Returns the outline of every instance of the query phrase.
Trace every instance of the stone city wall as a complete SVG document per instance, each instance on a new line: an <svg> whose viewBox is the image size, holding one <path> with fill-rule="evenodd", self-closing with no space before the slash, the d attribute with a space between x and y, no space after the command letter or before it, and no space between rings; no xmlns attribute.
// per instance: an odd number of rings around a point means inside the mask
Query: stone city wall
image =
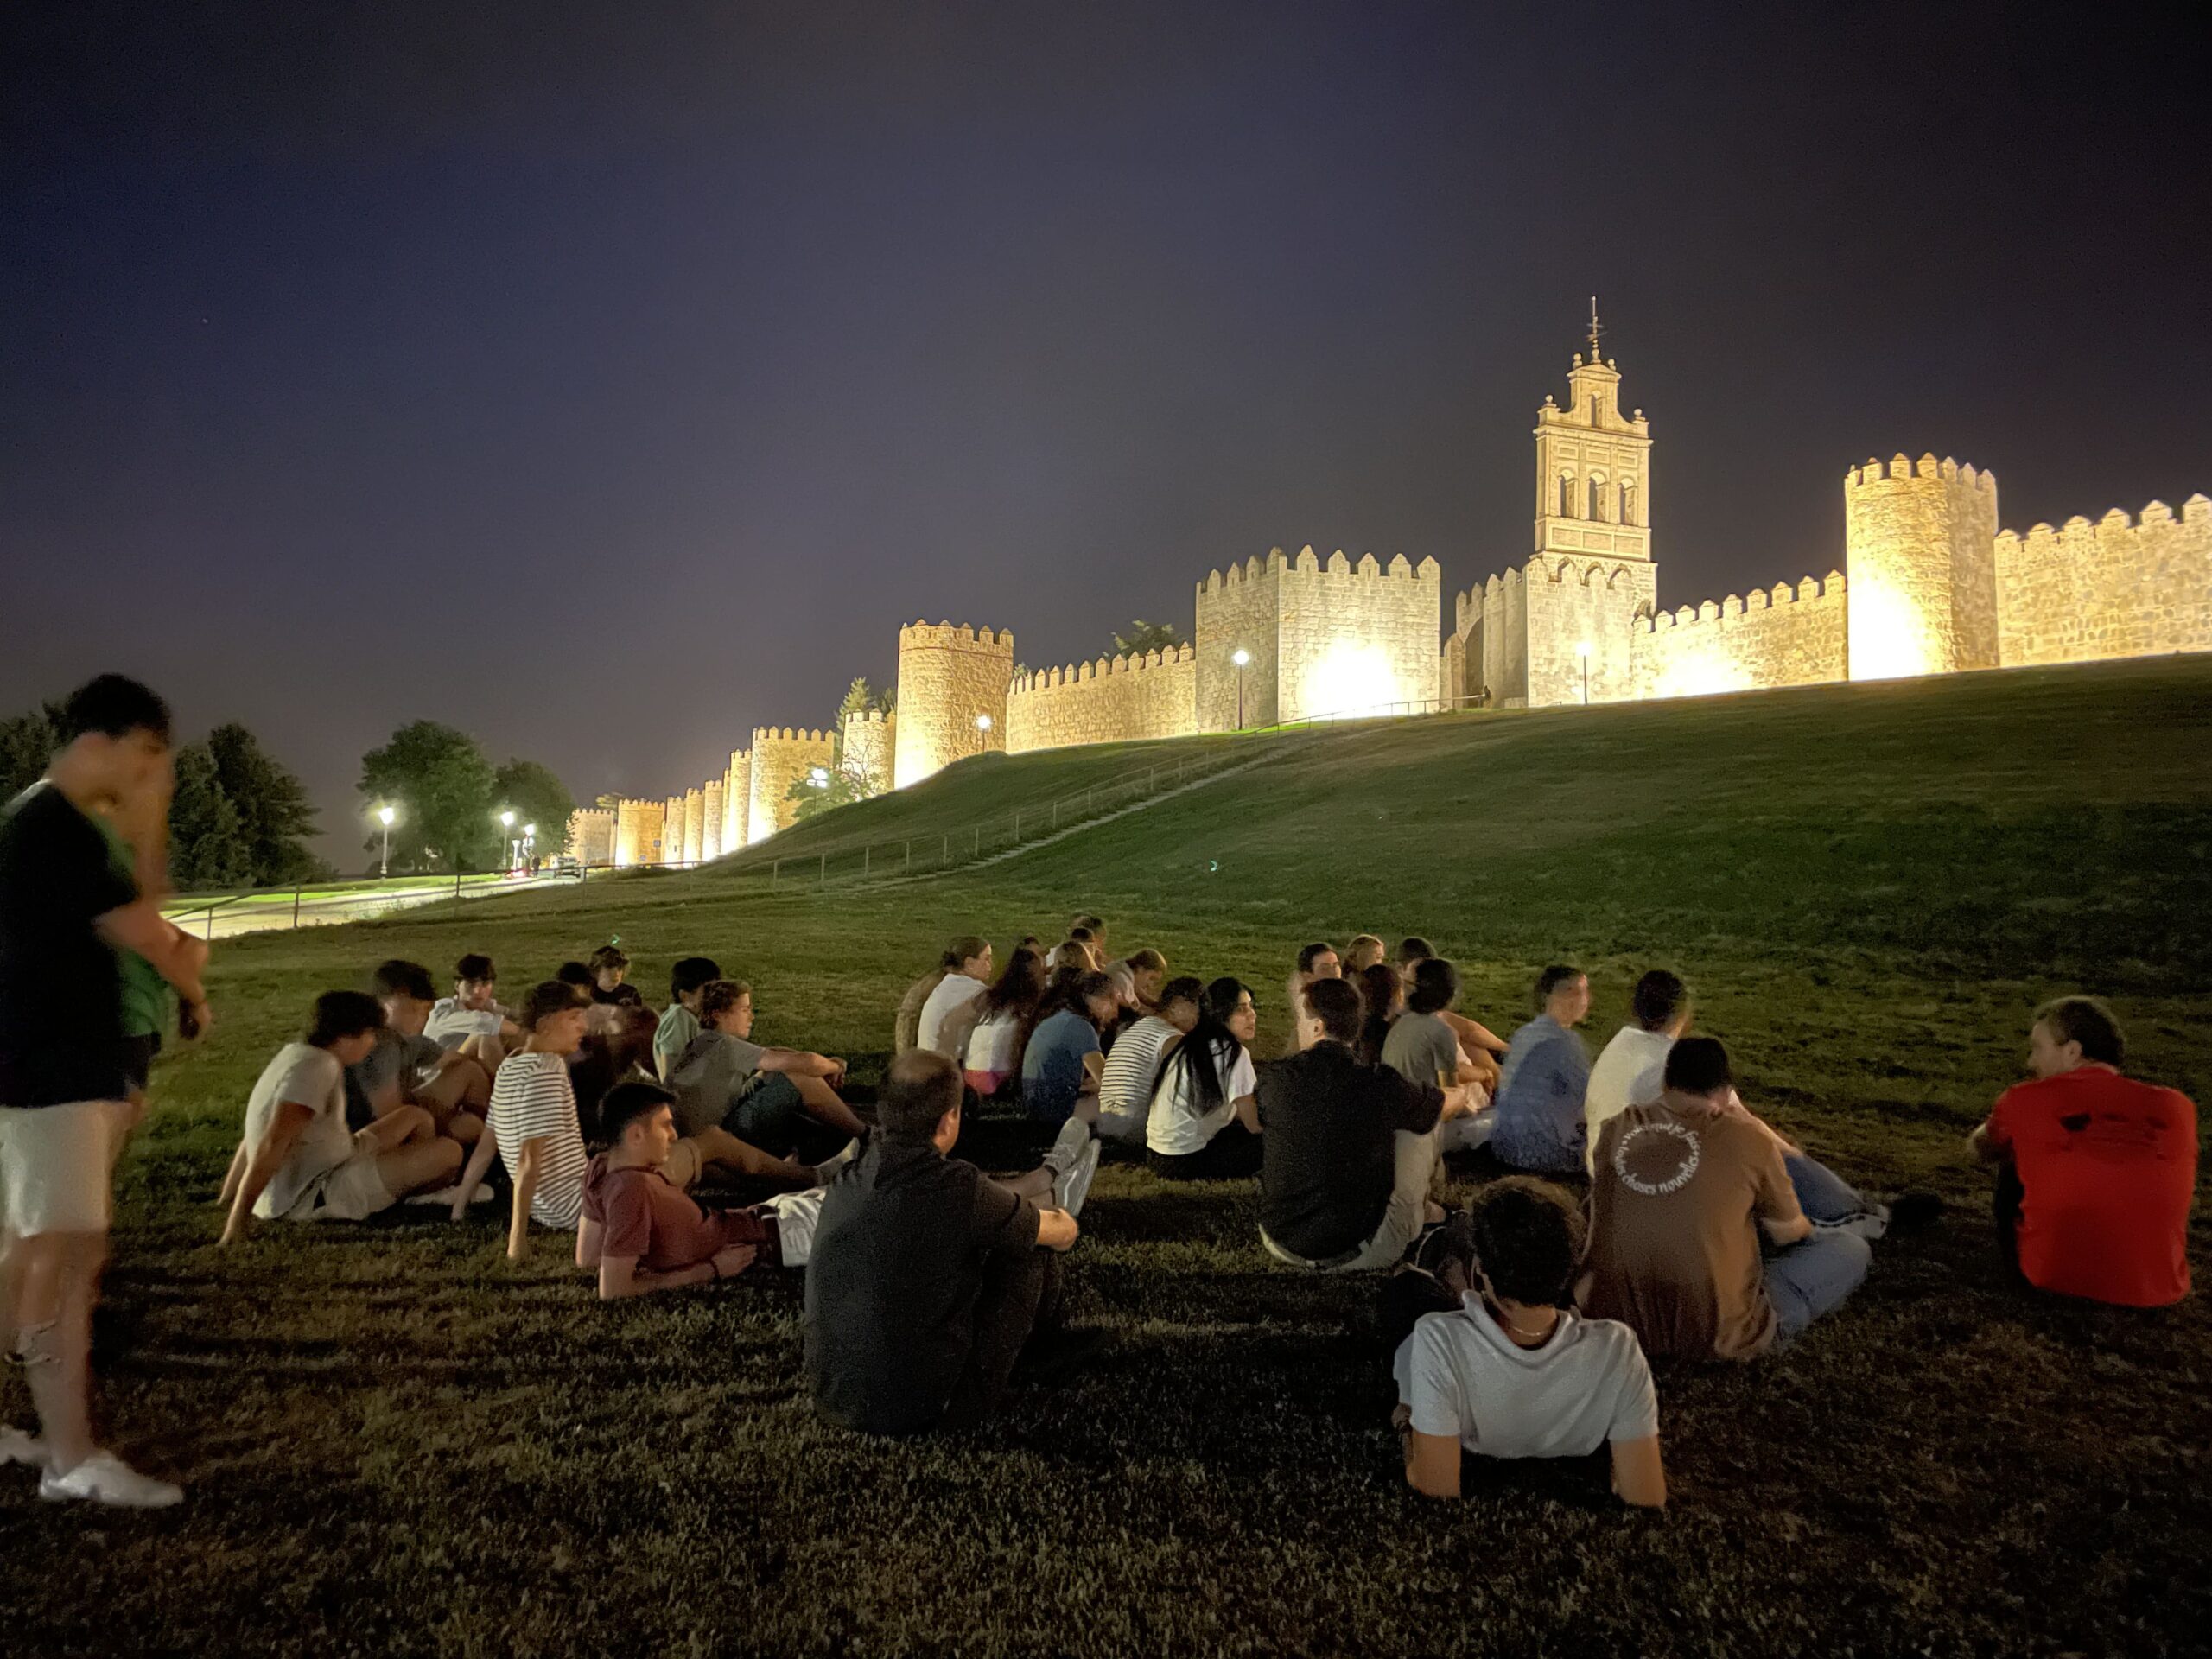
<svg viewBox="0 0 2212 1659"><path fill-rule="evenodd" d="M1637 696L1630 645L1637 620L1649 613L1656 595L1656 568L1647 561L1587 560L1537 556L1524 567L1525 639L1525 700L1529 708L1624 701Z"/></svg>
<svg viewBox="0 0 2212 1659"><path fill-rule="evenodd" d="M2059 529L2038 523L2023 537L2008 530L1994 538L2000 659L2005 666L2212 649L2212 502L2200 493L2187 499L2178 518L2160 501L2148 503L2135 523L2116 508L2094 524L2077 515Z"/></svg>
<svg viewBox="0 0 2212 1659"><path fill-rule="evenodd" d="M1636 696L1665 698L1755 689L1836 682L1846 677L1847 582L1841 573L1831 571L1825 584L1808 577L1792 588L1787 583L1637 620L1630 639Z"/></svg>
<svg viewBox="0 0 2212 1659"><path fill-rule="evenodd" d="M869 779L874 793L891 789L895 769L896 714L880 710L854 711L846 715L842 728L842 765L847 772L856 772Z"/></svg>
<svg viewBox="0 0 2212 1659"><path fill-rule="evenodd" d="M1925 453L1916 464L1899 453L1885 467L1878 459L1847 474L1845 486L1849 678L1882 678L1996 666L1999 661L1993 546L1998 524L1995 476Z"/></svg>
<svg viewBox="0 0 2212 1659"><path fill-rule="evenodd" d="M720 777L709 779L702 787L704 804L703 843L700 856L704 861L721 857L724 850L722 837L725 812L725 780Z"/></svg>
<svg viewBox="0 0 2212 1659"><path fill-rule="evenodd" d="M1188 735L1196 730L1197 651L1187 644L1165 652L1120 656L1035 672L1015 679L1008 691L1006 747L1010 753L1064 746Z"/></svg>
<svg viewBox="0 0 2212 1659"><path fill-rule="evenodd" d="M748 835L752 843L762 841L794 823L798 803L788 798L791 785L817 767L827 769L834 764L835 742L830 731L757 727L753 732Z"/></svg>
<svg viewBox="0 0 2212 1659"><path fill-rule="evenodd" d="M587 866L601 866L613 863L617 813L612 807L579 808L570 813L564 855Z"/></svg>
<svg viewBox="0 0 2212 1659"><path fill-rule="evenodd" d="M704 791L702 787L694 786L687 791L683 798L684 819L683 861L692 862L702 861L707 856L705 836Z"/></svg>
<svg viewBox="0 0 2212 1659"><path fill-rule="evenodd" d="M667 798L664 803L663 834L660 861L666 863L681 863L689 860L688 822L684 798L680 793Z"/></svg>
<svg viewBox="0 0 2212 1659"><path fill-rule="evenodd" d="M661 863L664 803L624 798L617 802L613 861L618 868Z"/></svg>
<svg viewBox="0 0 2212 1659"><path fill-rule="evenodd" d="M934 626L918 621L899 630L897 707L893 747L893 785L902 789L969 755L1004 747L1007 690L1014 669L1013 632L942 623Z"/></svg>
<svg viewBox="0 0 2212 1659"><path fill-rule="evenodd" d="M741 850L750 843L749 824L751 783L751 757L749 750L733 750L724 778L724 810L722 846L726 854Z"/></svg>

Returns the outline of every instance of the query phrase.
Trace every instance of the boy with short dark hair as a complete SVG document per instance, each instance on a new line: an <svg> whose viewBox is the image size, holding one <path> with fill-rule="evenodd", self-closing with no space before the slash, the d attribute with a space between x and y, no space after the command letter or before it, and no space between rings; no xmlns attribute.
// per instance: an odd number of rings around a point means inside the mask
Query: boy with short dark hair
<svg viewBox="0 0 2212 1659"><path fill-rule="evenodd" d="M755 1013L753 988L743 982L715 979L700 990L699 1014L702 1029L682 1053L670 1076L677 1126L687 1135L718 1127L747 1144L781 1155L794 1152L809 1135L805 1122L811 1118L845 1140L865 1135L865 1125L835 1090L845 1074L844 1062L807 1051L764 1046L751 1040Z"/></svg>
<svg viewBox="0 0 2212 1659"><path fill-rule="evenodd" d="M715 959L695 956L679 959L671 969L669 1005L658 1022L652 1046L655 1074L665 1084L679 1058L701 1029L697 1011L701 992L706 985L724 976Z"/></svg>
<svg viewBox="0 0 2212 1659"><path fill-rule="evenodd" d="M496 1001L497 970L492 958L480 952L461 955L454 967L454 995L436 1001L426 1020L423 1033L444 1048L459 1050L478 1059L489 1074L495 1074L506 1050L520 1039L521 1029Z"/></svg>
<svg viewBox="0 0 2212 1659"><path fill-rule="evenodd" d="M467 1147L482 1134L492 1079L479 1061L458 1049L445 1049L425 1034L426 1022L437 999L428 969L402 958L380 963L372 977L372 992L384 1011L385 1022L366 1058L346 1068L347 1123L355 1131L404 1105L419 1106L429 1114L438 1132Z"/></svg>
<svg viewBox="0 0 2212 1659"><path fill-rule="evenodd" d="M602 1102L601 1120L613 1145L592 1160L586 1174L576 1257L579 1267L596 1269L599 1296L605 1301L737 1276L759 1258L773 1267L780 1262L779 1230L772 1215L760 1209L714 1210L697 1204L668 1173L671 1156L679 1143L670 1090L639 1080L616 1084Z"/></svg>
<svg viewBox="0 0 2212 1659"><path fill-rule="evenodd" d="M631 959L616 944L611 942L594 950L588 961L594 980L591 995L594 1004L644 1006L643 995L637 988L624 982Z"/></svg>

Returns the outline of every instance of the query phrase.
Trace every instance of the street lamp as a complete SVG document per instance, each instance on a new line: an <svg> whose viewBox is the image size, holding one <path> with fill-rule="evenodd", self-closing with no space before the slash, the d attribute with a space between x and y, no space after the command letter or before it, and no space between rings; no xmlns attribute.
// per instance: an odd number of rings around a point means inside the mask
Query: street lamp
<svg viewBox="0 0 2212 1659"><path fill-rule="evenodd" d="M380 880L388 877L390 830L396 817L396 810L389 803L378 807L376 815L382 827L382 848L379 875Z"/></svg>
<svg viewBox="0 0 2212 1659"><path fill-rule="evenodd" d="M534 842L536 833L536 826L533 823L524 824L523 833L522 861L527 866L534 859Z"/></svg>
<svg viewBox="0 0 2212 1659"><path fill-rule="evenodd" d="M497 815L504 830L507 831L507 855L510 870L513 868L516 857L516 843L512 835L516 816L512 810L502 810Z"/></svg>
<svg viewBox="0 0 2212 1659"><path fill-rule="evenodd" d="M1244 683L1244 671L1250 660L1249 652L1241 647L1233 652L1231 660L1237 671L1238 709L1237 729L1242 730L1245 723Z"/></svg>
<svg viewBox="0 0 2212 1659"><path fill-rule="evenodd" d="M975 724L978 734L978 753L988 748L989 735L995 723L992 716L988 712L976 715Z"/></svg>
<svg viewBox="0 0 2212 1659"><path fill-rule="evenodd" d="M811 785L818 789L827 788L829 781L829 773L827 768L817 766L810 770L809 779Z"/></svg>
<svg viewBox="0 0 2212 1659"><path fill-rule="evenodd" d="M1589 660L1592 654L1592 646L1589 641L1584 640L1577 645L1576 653L1580 661L1582 679L1582 702L1585 706L1589 705Z"/></svg>

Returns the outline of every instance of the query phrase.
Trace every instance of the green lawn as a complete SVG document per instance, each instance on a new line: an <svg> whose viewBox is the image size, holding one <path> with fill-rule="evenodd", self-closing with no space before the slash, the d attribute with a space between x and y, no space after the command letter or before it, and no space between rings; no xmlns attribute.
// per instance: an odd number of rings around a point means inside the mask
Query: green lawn
<svg viewBox="0 0 2212 1659"><path fill-rule="evenodd" d="M156 1072L155 1116L129 1158L99 1347L106 1414L125 1450L192 1486L182 1510L143 1517L45 1510L20 1471L0 1483L9 1651L969 1653L2175 1653L2203 1651L2212 1532L2212 1332L2202 1301L2141 1315L2024 1301L1997 1280L1980 1177L1957 1141L2018 1069L2027 1010L2058 988L2110 994L2145 1074L2212 1096L2212 660L2201 658L1612 709L1461 715L1274 740L1252 770L990 868L932 880L766 891L740 868L615 880L219 946L214 1039ZM896 994L953 931L1050 934L1080 908L1108 915L1116 945L1157 944L1177 971L1239 972L1256 987L1272 1046L1289 955L1307 938L1422 931L1463 964L1468 1009L1504 1030L1546 960L1589 967L1602 1042L1644 966L1676 966L1738 1058L1747 1100L1865 1185L1934 1186L1954 1207L1931 1233L1882 1247L1867 1287L1787 1356L1743 1370L1662 1372L1660 1401L1675 1504L1658 1520L1618 1512L1594 1467L1471 1468L1465 1502L1433 1507L1404 1492L1386 1428L1388 1370L1365 1330L1372 1282L1315 1281L1271 1268L1256 1244L1251 1187L1176 1189L1127 1164L1101 1171L1074 1258L1081 1318L1114 1338L1093 1370L1054 1389L1020 1392L1004 1423L969 1443L874 1445L817 1425L798 1390L795 1287L761 1281L602 1308L550 1234L519 1268L501 1257L497 1218L264 1231L226 1256L211 1205L252 1077L318 989L356 982L378 957L493 951L512 995L556 963L618 935L656 996L674 957L706 950L756 984L766 1036L849 1054L863 1081L880 1071ZM1130 768L1126 750L984 760L785 837L793 852L956 825Z"/></svg>

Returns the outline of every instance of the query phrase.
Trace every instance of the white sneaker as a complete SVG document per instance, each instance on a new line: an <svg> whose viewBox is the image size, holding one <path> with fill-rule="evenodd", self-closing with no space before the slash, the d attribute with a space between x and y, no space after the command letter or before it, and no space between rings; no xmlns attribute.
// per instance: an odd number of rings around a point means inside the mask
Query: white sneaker
<svg viewBox="0 0 2212 1659"><path fill-rule="evenodd" d="M449 1207L458 1198L461 1190L459 1183L438 1191L412 1194L402 1201L407 1205ZM479 1181L469 1199L472 1205L491 1202L496 1195L487 1185Z"/></svg>
<svg viewBox="0 0 2212 1659"><path fill-rule="evenodd" d="M1853 1234L1871 1243L1880 1240L1886 1235L1890 1217L1887 1205L1875 1203L1860 1213L1837 1221L1819 1223L1815 1225L1822 1230Z"/></svg>
<svg viewBox="0 0 2212 1659"><path fill-rule="evenodd" d="M1099 1164L1103 1145L1080 1120L1071 1118L1053 1146L1046 1155L1044 1164L1054 1173L1052 1187L1056 1205L1071 1217L1078 1215Z"/></svg>
<svg viewBox="0 0 2212 1659"><path fill-rule="evenodd" d="M180 1486L137 1472L110 1451L95 1451L73 1468L63 1473L49 1469L41 1476L39 1491L41 1498L51 1500L88 1500L110 1507L147 1509L166 1508L181 1502L184 1495Z"/></svg>
<svg viewBox="0 0 2212 1659"><path fill-rule="evenodd" d="M862 1139L855 1136L835 1154L812 1168L813 1185L818 1187L829 1185L839 1173L859 1156L862 1145Z"/></svg>
<svg viewBox="0 0 2212 1659"><path fill-rule="evenodd" d="M0 1465L23 1464L43 1469L48 1462L43 1443L23 1431L11 1427L0 1428Z"/></svg>

